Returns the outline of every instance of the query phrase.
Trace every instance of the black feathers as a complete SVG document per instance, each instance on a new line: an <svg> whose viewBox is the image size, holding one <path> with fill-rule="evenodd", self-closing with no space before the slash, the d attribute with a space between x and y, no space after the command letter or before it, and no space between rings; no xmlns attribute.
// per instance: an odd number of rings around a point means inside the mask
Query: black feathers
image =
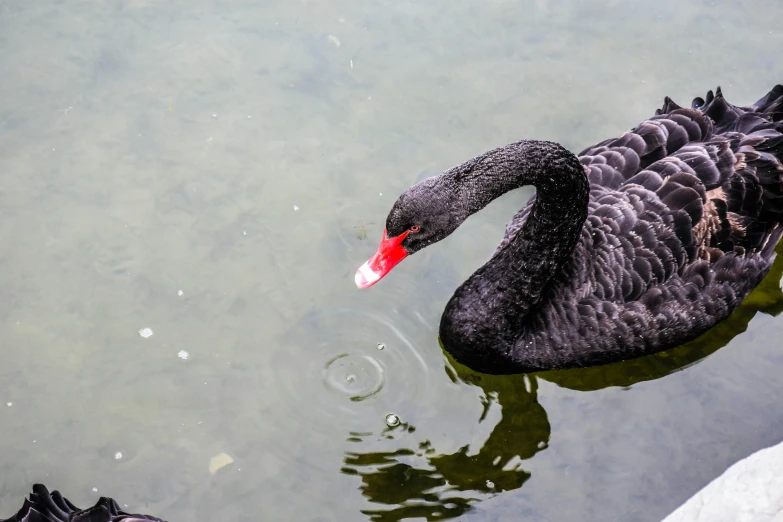
<svg viewBox="0 0 783 522"><path fill-rule="evenodd" d="M439 332L445 348L459 361L476 370L491 373L511 373L602 364L661 351L693 339L727 317L769 271L783 227L783 86L778 85L753 105L741 108L727 103L720 89L694 100L689 110L667 98L655 115L619 137L585 149L577 158L547 142L523 141L491 151L433 179L426 187L450 186L450 205L460 213L458 223L512 186L535 185L538 194L507 225L506 235L492 258L457 289L444 311ZM405 192L394 209L416 214L414 209L443 198L422 186ZM589 196L583 188L585 178L589 184Z"/></svg>
<svg viewBox="0 0 783 522"><path fill-rule="evenodd" d="M40 484L35 484L29 500L25 500L23 506L16 515L6 520L0 520L0 522L141 522L145 521L164 522L160 519L145 515L133 515L121 511L116 501L107 497L101 497L93 507L82 510L72 504L57 491L49 492L46 487Z"/></svg>
<svg viewBox="0 0 783 522"><path fill-rule="evenodd" d="M593 365L635 357L670 348L694 338L727 317L768 272L783 228L783 87L779 85L750 107L736 107L726 102L720 89L694 101L691 109L684 109L668 98L654 116L623 135L584 150L579 157L591 186L587 215L574 250L550 256L562 255L565 263L560 271L549 273L547 263L536 266L527 262L532 253L547 248L546 229L535 225L537 208L546 203L537 182L538 194L508 225L505 237L493 258L458 289L445 311L440 330L444 345L458 361L486 373L509 373ZM526 285L514 281L548 281L541 296L533 300ZM481 298L464 288L482 288L486 292ZM471 325L486 323L477 336ZM468 343L459 332L473 331ZM501 311L503 319L488 316ZM508 330L517 332L510 341ZM530 235L535 228L542 236Z"/></svg>

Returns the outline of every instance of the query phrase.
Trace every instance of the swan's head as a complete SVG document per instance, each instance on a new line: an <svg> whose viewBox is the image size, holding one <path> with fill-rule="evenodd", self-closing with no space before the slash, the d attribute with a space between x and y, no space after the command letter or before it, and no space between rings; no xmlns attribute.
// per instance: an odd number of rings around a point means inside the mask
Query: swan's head
<svg viewBox="0 0 783 522"><path fill-rule="evenodd" d="M375 254L357 270L355 277L356 285L360 288L366 288L376 283L404 258L448 236L465 220L461 213L455 207L456 200L450 187L442 182L442 177L432 177L424 180L411 187L398 198L387 217L382 240Z"/></svg>

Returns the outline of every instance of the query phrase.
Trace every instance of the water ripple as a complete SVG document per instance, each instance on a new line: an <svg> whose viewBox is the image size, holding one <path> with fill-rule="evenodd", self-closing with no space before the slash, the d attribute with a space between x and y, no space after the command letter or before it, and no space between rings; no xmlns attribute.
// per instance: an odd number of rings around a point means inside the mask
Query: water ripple
<svg viewBox="0 0 783 522"><path fill-rule="evenodd" d="M406 312L391 311L382 313L348 307L337 307L326 310L315 310L295 324L283 337L271 360L273 370L267 374L273 381L276 399L282 404L269 414L280 417L274 420L282 433L306 432L311 435L310 448L329 447L346 439L346 434L378 435L387 430L386 418L389 413L399 414L403 423L407 420L403 412L415 411L421 398L434 395L432 372L425 359L409 336L395 324L411 324L415 328L421 328L417 320ZM309 451L308 466L329 469L329 463L319 463L318 452ZM286 448L283 453L296 453L296 448Z"/></svg>

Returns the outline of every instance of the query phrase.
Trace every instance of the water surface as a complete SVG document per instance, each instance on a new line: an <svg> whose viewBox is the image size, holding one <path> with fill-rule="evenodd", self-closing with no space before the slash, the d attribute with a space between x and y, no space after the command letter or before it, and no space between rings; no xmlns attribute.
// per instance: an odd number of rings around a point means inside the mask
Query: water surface
<svg viewBox="0 0 783 522"><path fill-rule="evenodd" d="M622 132L652 114L666 94L683 104L720 84L730 102L750 104L780 82L783 6L767 2L516 1L430 2L144 0L3 2L0 6L0 371L0 517L16 511L33 481L59 489L80 506L108 494L130 509L174 520L296 521L411 520L656 521L741 457L783 439L783 384L781 263L738 314L702 339L659 356L593 370L492 378L462 369L445 358L437 339L438 318L453 289L490 256L508 219L533 192L522 189L497 201L444 242L410 258L371 291L356 290L352 272L374 252L390 205L408 185L498 145L525 137L556 140L575 150ZM212 475L209 460L223 452L234 461ZM402 423L390 430L384 418L393 411Z"/></svg>

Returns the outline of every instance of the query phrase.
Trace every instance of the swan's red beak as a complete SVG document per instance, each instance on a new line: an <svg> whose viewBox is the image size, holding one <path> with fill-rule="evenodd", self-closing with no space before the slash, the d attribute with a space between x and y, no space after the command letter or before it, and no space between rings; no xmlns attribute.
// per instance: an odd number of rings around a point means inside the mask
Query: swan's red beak
<svg viewBox="0 0 783 522"><path fill-rule="evenodd" d="M388 238L386 230L384 228L383 238L375 254L364 264L358 269L355 275L355 282L358 288L367 288L373 285L390 272L392 268L405 258L408 254L402 245L402 242L408 234L408 231L395 237Z"/></svg>

